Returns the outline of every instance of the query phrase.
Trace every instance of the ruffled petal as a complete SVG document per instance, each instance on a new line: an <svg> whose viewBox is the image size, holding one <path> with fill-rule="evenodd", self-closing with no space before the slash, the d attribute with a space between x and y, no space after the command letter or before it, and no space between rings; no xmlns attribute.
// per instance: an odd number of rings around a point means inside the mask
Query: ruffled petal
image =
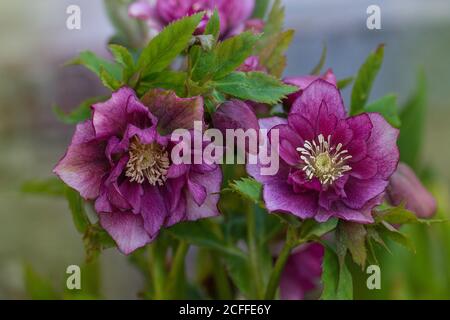
<svg viewBox="0 0 450 320"><path fill-rule="evenodd" d="M77 125L75 133L71 143L65 155L54 168L53 172L59 176L65 183L79 192L84 199L94 199L99 195L101 182L109 170L109 163L105 155L105 144L94 139L94 133L91 121L87 121Z"/></svg>
<svg viewBox="0 0 450 320"><path fill-rule="evenodd" d="M275 180L263 185L263 196L267 209L271 212L279 211L293 214L300 218L304 219L313 217L317 211L317 196L314 192L294 193L291 186L284 181Z"/></svg>
<svg viewBox="0 0 450 320"><path fill-rule="evenodd" d="M204 111L203 106L203 98L199 96L190 98L178 98L175 93L171 91L167 91L159 89L153 89L146 93L142 99L142 101L149 109L152 114L158 118L158 131L163 135L167 135L177 129L185 129L189 130L194 128L194 122L199 121L203 123L203 115Z"/></svg>
<svg viewBox="0 0 450 320"><path fill-rule="evenodd" d="M378 167L378 172L383 179L388 179L394 172L397 166L399 159L399 150L397 146L397 139L399 134L399 130L391 126L380 114L374 113L368 113L373 126L372 131L367 143L367 154L373 159L377 161Z"/></svg>
<svg viewBox="0 0 450 320"><path fill-rule="evenodd" d="M334 115L338 120L346 117L346 113L340 92L335 86L323 80L319 79L313 82L305 89L300 97L296 100L292 106L291 113L300 113L312 123L316 122L322 102L325 102L328 108L328 113Z"/></svg>
<svg viewBox="0 0 450 320"><path fill-rule="evenodd" d="M131 213L120 212L118 213L100 213L99 216L101 226L109 233L116 243L120 251L125 254L129 254L135 250L145 245L153 240L149 235L144 228L142 217Z"/></svg>

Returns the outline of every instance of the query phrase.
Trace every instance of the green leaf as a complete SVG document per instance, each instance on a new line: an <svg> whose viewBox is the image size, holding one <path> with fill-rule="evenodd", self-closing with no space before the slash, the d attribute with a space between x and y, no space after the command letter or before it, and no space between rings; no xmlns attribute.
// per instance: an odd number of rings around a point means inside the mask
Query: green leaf
<svg viewBox="0 0 450 320"><path fill-rule="evenodd" d="M394 95L388 95L373 102L364 107L367 112L375 112L379 113L394 127L399 128L401 124L400 119L398 115L397 104L397 97Z"/></svg>
<svg viewBox="0 0 450 320"><path fill-rule="evenodd" d="M118 81L121 79L121 75L122 69L119 65L108 60L97 56L93 52L89 51L82 51L78 57L68 62L67 65L83 65L91 71L95 73L100 78L102 68L115 79Z"/></svg>
<svg viewBox="0 0 450 320"><path fill-rule="evenodd" d="M265 17L270 0L257 0L255 3L255 7L253 12L252 17L258 19L262 19Z"/></svg>
<svg viewBox="0 0 450 320"><path fill-rule="evenodd" d="M260 204L261 202L262 185L259 182L252 178L240 178L242 179L230 182L229 187L235 192L250 200L256 204Z"/></svg>
<svg viewBox="0 0 450 320"><path fill-rule="evenodd" d="M246 297L250 298L252 293L253 287L252 281L253 277L251 271L251 266L249 260L244 258L233 256L224 257L227 269L230 276L234 284Z"/></svg>
<svg viewBox="0 0 450 320"><path fill-rule="evenodd" d="M250 72L246 73L240 72L233 72L224 78L216 81L213 84L218 91L245 100L250 100L263 103L274 104L280 101L285 96L298 90L298 87L286 85L276 78L261 72Z"/></svg>
<svg viewBox="0 0 450 320"><path fill-rule="evenodd" d="M66 191L65 193L69 206L76 229L81 233L84 234L89 226L90 226L90 222L85 211L84 202L78 192L74 190L69 187L66 187Z"/></svg>
<svg viewBox="0 0 450 320"><path fill-rule="evenodd" d="M143 96L148 90L156 88L170 90L174 91L180 97L184 97L186 94L186 88L185 84L187 79L187 74L184 72L170 71L168 70L153 74L148 76L141 81L137 90L138 95Z"/></svg>
<svg viewBox="0 0 450 320"><path fill-rule="evenodd" d="M146 22L136 19L131 19L128 14L128 8L132 0L105 0L103 1L106 13L116 33L109 41L110 42L117 43L129 48L139 48L145 41L147 39L148 29Z"/></svg>
<svg viewBox="0 0 450 320"><path fill-rule="evenodd" d="M426 81L424 72L422 71L418 73L416 89L402 109L400 115L402 127L398 141L398 143L400 150L400 160L406 163L416 171L420 168L420 157L423 143L424 129L424 123L426 112Z"/></svg>
<svg viewBox="0 0 450 320"><path fill-rule="evenodd" d="M287 30L287 31L276 34L266 41L265 45L259 51L260 64L267 68L268 72L276 77L280 77L282 74L286 65L286 58L285 53L289 46L294 36L295 30Z"/></svg>
<svg viewBox="0 0 450 320"><path fill-rule="evenodd" d="M322 268L323 270L322 275L323 291L321 297L322 300L346 300L353 299L353 283L352 276L345 263L339 264L337 256L333 250L325 246L325 254L323 260Z"/></svg>
<svg viewBox="0 0 450 320"><path fill-rule="evenodd" d="M129 79L133 74L135 70L134 60L132 55L131 54L128 50L128 49L120 45L115 44L111 44L110 43L109 48L113 55L117 63L118 63L123 66L123 78L124 82L128 82Z"/></svg>
<svg viewBox="0 0 450 320"><path fill-rule="evenodd" d="M345 88L353 82L354 78L352 77L348 77L337 81L337 87L341 90Z"/></svg>
<svg viewBox="0 0 450 320"><path fill-rule="evenodd" d="M67 124L76 124L83 121L88 120L91 116L91 108L92 104L103 101L104 101L108 98L103 96L101 97L96 97L88 99L83 102L74 109L69 113L65 113L60 107L55 105L53 108L53 110L59 120Z"/></svg>
<svg viewBox="0 0 450 320"><path fill-rule="evenodd" d="M214 74L213 79L215 80L220 79L234 71L245 61L245 59L251 55L254 46L259 37L259 36L249 31L247 31L233 37L229 38L224 41L219 43L215 51L216 63L212 72Z"/></svg>
<svg viewBox="0 0 450 320"><path fill-rule="evenodd" d="M327 221L322 223L317 222L313 219L308 219L304 220L301 226L300 233L300 239L309 240L314 240L318 239L329 232L335 229L338 223L338 218L332 218Z"/></svg>
<svg viewBox="0 0 450 320"><path fill-rule="evenodd" d="M402 224L415 223L419 222L419 220L414 213L406 209L402 206L390 208L377 213L375 216L375 222L380 223L384 221L391 224Z"/></svg>
<svg viewBox="0 0 450 320"><path fill-rule="evenodd" d="M364 268L367 256L366 243L366 237L367 233L365 228L362 224L345 221L340 221L339 225L340 241L343 241L345 246L350 252L352 256L354 262Z"/></svg>
<svg viewBox="0 0 450 320"><path fill-rule="evenodd" d="M53 196L64 196L66 187L64 183L59 179L55 177L56 178L50 178L43 180L36 179L25 182L21 187L21 191L25 193L35 194L39 194Z"/></svg>
<svg viewBox="0 0 450 320"><path fill-rule="evenodd" d="M215 9L212 16L210 18L205 28L204 34L207 35L211 35L213 36L215 41L217 41L219 37L220 33L220 20L219 15L217 9Z"/></svg>
<svg viewBox="0 0 450 320"><path fill-rule="evenodd" d="M168 228L166 231L173 236L181 240L185 240L189 243L202 247L211 249L216 250L223 253L223 254L241 257L245 256L241 251L229 245L218 236L213 230L213 228L209 221L200 220L193 222L186 222L177 224L172 227Z"/></svg>
<svg viewBox="0 0 450 320"><path fill-rule="evenodd" d="M275 0L272 7L267 20L265 24L264 31L264 37L270 38L268 37L270 37L274 34L282 32L285 16L284 8L282 5L281 0Z"/></svg>
<svg viewBox="0 0 450 320"><path fill-rule="evenodd" d="M149 74L162 71L169 66L172 62L188 45L194 31L205 13L201 12L200 13L178 20L164 28L157 36L153 38L142 52L137 63L137 69L141 72L141 76L144 77Z"/></svg>
<svg viewBox="0 0 450 320"><path fill-rule="evenodd" d="M327 47L325 43L323 46L323 47L320 59L316 66L314 67L310 73L312 75L319 75L325 63L326 59L327 51Z"/></svg>
<svg viewBox="0 0 450 320"><path fill-rule="evenodd" d="M24 265L24 280L27 293L31 299L36 300L51 300L60 299L60 298L54 289L52 285L50 280L42 277L29 265Z"/></svg>
<svg viewBox="0 0 450 320"><path fill-rule="evenodd" d="M403 246L408 249L414 253L416 252L415 246L409 238L387 222L383 221L376 229L381 236L389 239Z"/></svg>
<svg viewBox="0 0 450 320"><path fill-rule="evenodd" d="M384 45L380 45L376 50L369 55L364 63L360 68L356 77L354 85L352 90L351 97L351 101L350 114L355 115L364 112L364 107L369 97L372 86L375 79L381 67L383 59L384 53Z"/></svg>
<svg viewBox="0 0 450 320"><path fill-rule="evenodd" d="M108 88L113 91L115 91L121 87L121 82L118 80L104 68L102 67L100 67L100 79L104 86Z"/></svg>

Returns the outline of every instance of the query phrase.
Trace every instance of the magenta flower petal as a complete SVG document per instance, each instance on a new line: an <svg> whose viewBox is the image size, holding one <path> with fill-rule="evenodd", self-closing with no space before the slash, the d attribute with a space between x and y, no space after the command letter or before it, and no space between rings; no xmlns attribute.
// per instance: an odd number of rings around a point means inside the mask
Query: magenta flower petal
<svg viewBox="0 0 450 320"><path fill-rule="evenodd" d="M294 193L291 187L287 182L281 181L272 181L265 184L263 188L263 197L267 208L270 212L279 211L287 213L291 213L300 218L304 219L313 217L317 211L317 200L313 193Z"/></svg>
<svg viewBox="0 0 450 320"><path fill-rule="evenodd" d="M333 85L321 79L317 79L307 87L299 98L293 104L290 113L300 113L313 124L318 117L321 104L324 102L327 106L329 113L334 115L338 119L342 119L346 117L346 113L341 96L337 88Z"/></svg>
<svg viewBox="0 0 450 320"><path fill-rule="evenodd" d="M120 212L118 213L105 213L99 214L100 222L101 226L108 232L117 244L120 251L125 254L129 254L135 250L145 245L153 240L149 235L144 228L142 217L131 213Z"/></svg>
<svg viewBox="0 0 450 320"><path fill-rule="evenodd" d="M368 140L368 148L367 152L371 158L377 160L379 170L378 171L383 179L388 179L393 174L397 166L399 159L399 150L397 146L397 139L399 134L399 130L390 126L388 122L379 114L373 113L368 113L373 126L370 138Z"/></svg>
<svg viewBox="0 0 450 320"><path fill-rule="evenodd" d="M204 201L200 206L196 201L192 193L187 194L186 199L186 220L193 221L202 218L218 216L220 214L217 206L219 198L219 194L222 181L222 172L219 166L214 170L202 173L192 171L189 176L189 180L198 185L204 186L206 188L207 194Z"/></svg>
<svg viewBox="0 0 450 320"><path fill-rule="evenodd" d="M297 77L286 77L283 81L287 84L299 87L298 91L287 96L287 98L283 100L283 105L289 110L294 102L311 83L318 79L321 79L335 86L337 85L336 78L331 69L328 69L323 76L316 76L312 75Z"/></svg>
<svg viewBox="0 0 450 320"><path fill-rule="evenodd" d="M108 160L104 157L103 145L94 140L94 131L91 121L87 121L77 125L75 133L71 143L65 155L56 166L53 171L68 185L76 190L86 199L95 199L99 194L101 182L108 171Z"/></svg>

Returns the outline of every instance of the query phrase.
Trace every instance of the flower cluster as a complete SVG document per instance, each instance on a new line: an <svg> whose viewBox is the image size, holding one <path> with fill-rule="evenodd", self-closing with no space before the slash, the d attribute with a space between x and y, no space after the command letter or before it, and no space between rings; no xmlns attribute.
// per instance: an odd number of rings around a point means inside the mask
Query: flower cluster
<svg viewBox="0 0 450 320"><path fill-rule="evenodd" d="M158 239L160 234L174 236L169 245L165 242L160 265L169 265L176 272L188 244L201 246L219 265L223 259L230 273L224 282L231 282L248 298L274 298L279 287L281 297L287 299L315 298L320 293L319 278L335 256L339 259L339 268L345 268L345 254L349 251L357 264L364 265L370 235L379 240L386 233L399 232L395 227L409 221L421 222L421 218L430 218L436 210L436 202L407 164L400 163L399 126L382 101L368 107L366 102L371 86L365 83L376 75L382 58L382 46L370 56L356 77L350 108L344 105L340 83L330 68L325 73L281 78L286 59L285 50L294 33L282 30L280 21L269 21L281 16L280 2L276 1L267 21L254 18L255 0L159 0L151 2L140 0L128 6L128 15L147 22L158 33L138 54L116 44L110 46L115 62L99 58L89 52L81 54L77 61L96 73L111 92L111 96L91 105L86 117L79 119L71 142L65 154L54 169L54 173L69 187L76 190L84 201L92 203L98 217L99 226L109 234L121 252L127 255ZM242 141L256 139L257 146L249 142L239 150L231 150L232 161L244 152L246 160L276 158L279 165L273 174L264 174L271 163L247 161L245 168L238 166L221 166L222 162L202 157L222 143L237 140L239 136L227 134L241 132ZM204 137L208 132L213 132L214 138L196 143L196 136ZM280 243L280 238L287 239L282 250L271 250ZM179 241L181 250L174 256L173 243ZM277 261L275 266L266 266L272 254ZM213 217L207 222L183 223ZM185 162L175 161L173 154L178 154ZM175 139L182 130L184 139ZM251 278L254 284L248 285L246 278ZM172 227L167 234L162 230ZM252 202L242 206L241 201ZM326 234L335 232L335 237Z"/></svg>

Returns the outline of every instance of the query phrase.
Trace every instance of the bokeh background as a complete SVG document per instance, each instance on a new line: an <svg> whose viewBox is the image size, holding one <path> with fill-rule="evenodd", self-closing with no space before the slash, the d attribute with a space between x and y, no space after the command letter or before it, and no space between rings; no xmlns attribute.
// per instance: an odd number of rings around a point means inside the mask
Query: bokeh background
<svg viewBox="0 0 450 320"><path fill-rule="evenodd" d="M25 265L56 290L63 291L66 266L73 264L82 264L84 257L82 239L74 228L65 199L24 195L20 190L23 183L29 179L50 177L53 166L63 154L74 128L60 123L52 113L52 106L57 103L65 110L69 110L88 97L101 95L106 92L96 78L80 67L62 67L63 63L87 48L107 57L106 44L114 32L100 0L11 0L0 2L0 155L0 299L29 298L23 275ZM397 93L400 106L414 89L418 70L423 70L427 78L427 109L423 156L430 187L439 199L439 216L449 217L448 208L450 177L450 61L450 0L358 0L283 0L286 7L286 27L296 29L296 35L288 54L287 75L307 74L319 60L324 42L328 49L326 67L331 67L339 79L354 75L369 52L380 43L386 43L384 64L373 89L371 101L389 93ZM445 224L428 228L416 227L407 230L413 237L417 250L415 254L392 245L392 255L384 254L380 260L382 275L382 290L372 293L365 288L365 279L362 273L355 279L355 293L357 298L401 298L450 299L450 226ZM136 298L136 293L141 288L143 279L115 249L102 253L100 291L103 298ZM372 3L381 7L382 30L367 30L366 25L366 9ZM71 3L81 6L81 30L67 30L66 25L66 9ZM347 88L343 93L347 102L350 92Z"/></svg>

